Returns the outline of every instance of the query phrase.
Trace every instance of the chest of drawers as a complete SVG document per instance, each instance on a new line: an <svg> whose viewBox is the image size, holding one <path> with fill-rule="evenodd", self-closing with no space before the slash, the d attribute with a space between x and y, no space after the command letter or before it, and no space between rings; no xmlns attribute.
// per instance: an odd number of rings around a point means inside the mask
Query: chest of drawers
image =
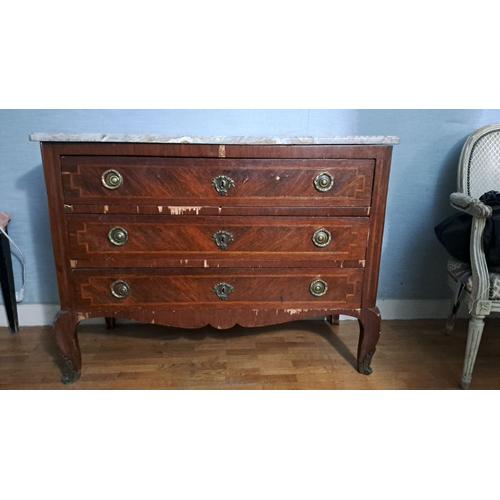
<svg viewBox="0 0 500 500"><path fill-rule="evenodd" d="M331 320L342 313L359 319L360 333L357 360L359 372L369 375L371 361L380 333L380 316L376 306L377 285L392 146L398 140L392 137L366 137L323 139L274 139L208 138L190 139L89 135L33 134L31 139L41 141L61 308L55 320L55 338L63 360L63 381L72 382L81 375L81 358L76 329L80 320L104 316L110 326L118 318L189 328L211 325L222 330L237 325L252 327L323 316Z"/></svg>

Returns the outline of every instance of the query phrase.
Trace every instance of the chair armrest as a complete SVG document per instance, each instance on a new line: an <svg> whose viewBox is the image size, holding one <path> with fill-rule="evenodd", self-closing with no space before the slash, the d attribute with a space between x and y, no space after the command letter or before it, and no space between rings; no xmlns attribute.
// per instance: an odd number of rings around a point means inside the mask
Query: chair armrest
<svg viewBox="0 0 500 500"><path fill-rule="evenodd" d="M450 195L450 202L451 206L458 210L466 213L474 217L487 218L491 217L492 213L492 208L477 199L471 197L463 193L456 192Z"/></svg>
<svg viewBox="0 0 500 500"><path fill-rule="evenodd" d="M450 204L458 210L473 216L472 223L470 245L471 268L472 274L472 284L471 299L469 305L469 312L481 317L489 313L490 308L489 293L489 284L490 286L489 273L482 238L487 219L491 217L493 212L492 208L482 202L463 193L452 193L450 196Z"/></svg>
<svg viewBox="0 0 500 500"><path fill-rule="evenodd" d="M469 311L479 316L489 314L490 310L489 292L490 286L489 272L482 238L487 219L486 217L473 216L472 223L470 245L470 251L472 278L472 283L471 300L469 306Z"/></svg>

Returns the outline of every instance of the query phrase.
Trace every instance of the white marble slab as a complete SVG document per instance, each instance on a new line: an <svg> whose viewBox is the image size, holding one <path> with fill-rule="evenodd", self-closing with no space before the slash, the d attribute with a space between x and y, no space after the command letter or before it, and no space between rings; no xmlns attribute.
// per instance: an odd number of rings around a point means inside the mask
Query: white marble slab
<svg viewBox="0 0 500 500"><path fill-rule="evenodd" d="M221 144L228 145L232 144L247 145L305 145L309 144L322 145L394 145L399 144L399 138L395 136L342 136L322 137L302 136L298 137L264 136L173 136L142 134L116 134L94 133L79 134L57 133L34 133L30 135L30 141L47 142L102 142L135 143L179 143L202 144Z"/></svg>

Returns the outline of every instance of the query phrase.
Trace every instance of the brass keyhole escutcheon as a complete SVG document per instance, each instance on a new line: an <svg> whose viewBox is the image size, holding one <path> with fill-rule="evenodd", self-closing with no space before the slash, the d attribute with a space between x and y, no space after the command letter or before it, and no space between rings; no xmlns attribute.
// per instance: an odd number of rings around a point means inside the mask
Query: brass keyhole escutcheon
<svg viewBox="0 0 500 500"><path fill-rule="evenodd" d="M327 229L323 228L316 230L313 235L312 240L315 246L320 247L320 248L328 246L331 242L332 238L331 234Z"/></svg>
<svg viewBox="0 0 500 500"><path fill-rule="evenodd" d="M125 245L128 241L128 234L127 230L121 227L113 227L108 233L108 238L111 243L116 246L121 246Z"/></svg>
<svg viewBox="0 0 500 500"><path fill-rule="evenodd" d="M114 190L120 187L123 183L123 177L117 170L111 169L104 172L101 179L104 187L110 190Z"/></svg>
<svg viewBox="0 0 500 500"><path fill-rule="evenodd" d="M320 279L315 279L317 280L312 281L310 285L310 292L313 296L318 297L323 296L327 293L328 289L328 285L327 284L324 280Z"/></svg>
<svg viewBox="0 0 500 500"><path fill-rule="evenodd" d="M128 296L130 292L130 288L127 282L122 280L118 280L114 282L113 282L110 287L112 295L116 298L120 299L124 299Z"/></svg>
<svg viewBox="0 0 500 500"><path fill-rule="evenodd" d="M231 177L224 175L219 175L212 180L212 184L216 191L222 196L226 196L231 189L235 187L235 181Z"/></svg>
<svg viewBox="0 0 500 500"><path fill-rule="evenodd" d="M228 283L219 283L214 286L214 291L221 301L222 300L227 300L232 292L234 291L234 286Z"/></svg>
<svg viewBox="0 0 500 500"><path fill-rule="evenodd" d="M314 182L315 189L321 192L326 192L332 189L334 182L334 176L327 172L322 172L315 177Z"/></svg>
<svg viewBox="0 0 500 500"><path fill-rule="evenodd" d="M234 236L231 232L223 230L220 230L213 234L213 239L218 247L222 250L226 250L229 246L234 240Z"/></svg>

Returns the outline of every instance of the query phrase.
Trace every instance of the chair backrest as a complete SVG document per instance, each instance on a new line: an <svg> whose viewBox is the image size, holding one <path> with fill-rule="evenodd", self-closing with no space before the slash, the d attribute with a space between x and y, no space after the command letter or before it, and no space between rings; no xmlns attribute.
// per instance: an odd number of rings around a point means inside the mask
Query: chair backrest
<svg viewBox="0 0 500 500"><path fill-rule="evenodd" d="M485 126L470 135L463 147L459 163L458 174L458 191L462 192L474 198L478 198L486 192L493 190L500 191L500 124Z"/></svg>

